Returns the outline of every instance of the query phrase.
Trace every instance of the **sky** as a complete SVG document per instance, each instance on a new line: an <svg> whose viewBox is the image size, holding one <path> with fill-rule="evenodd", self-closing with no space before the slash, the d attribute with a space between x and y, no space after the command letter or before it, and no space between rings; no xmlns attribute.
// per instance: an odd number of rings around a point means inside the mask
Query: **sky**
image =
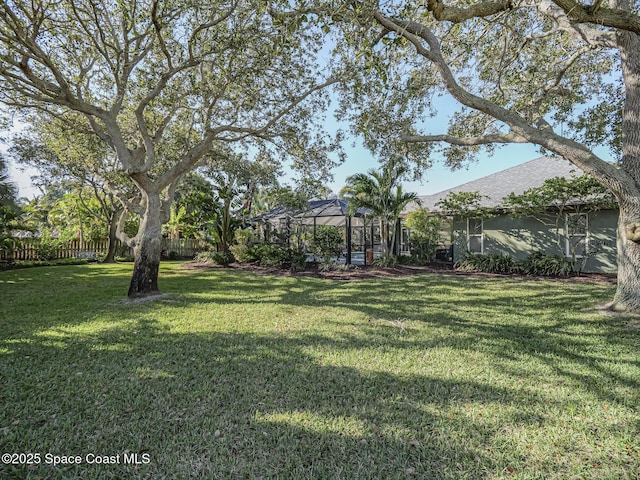
<svg viewBox="0 0 640 480"><path fill-rule="evenodd" d="M502 147L496 150L492 156L480 155L477 162L472 163L460 169L453 171L436 158L433 166L424 172L422 181L410 182L403 182L403 189L408 192L414 192L420 195L428 195L448 189L511 167L539 157L538 147L530 144L515 144ZM334 181L329 183L334 192L340 191L345 182L346 177L355 173L365 172L371 168L378 169L380 164L367 150L362 147L347 148L347 158L345 162L334 170Z"/></svg>

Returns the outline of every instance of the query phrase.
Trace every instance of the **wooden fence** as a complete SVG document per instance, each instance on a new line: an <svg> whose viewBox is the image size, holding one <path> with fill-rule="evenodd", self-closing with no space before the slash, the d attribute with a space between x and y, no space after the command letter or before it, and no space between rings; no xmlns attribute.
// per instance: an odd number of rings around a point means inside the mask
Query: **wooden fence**
<svg viewBox="0 0 640 480"><path fill-rule="evenodd" d="M0 261L39 260L45 256L49 259L78 258L85 258L96 259L106 255L108 248L108 240L90 241L83 241L75 240L51 244L45 248L38 238L13 239L9 248L0 249ZM162 238L163 257L170 257L191 258L199 252L207 250L208 246L205 242L195 239L172 239ZM117 241L116 255L126 257L134 256L132 249Z"/></svg>
<svg viewBox="0 0 640 480"><path fill-rule="evenodd" d="M192 258L198 253L206 250L210 248L208 244L202 240L185 238L173 239L163 238L162 243L162 248L165 255L169 255L173 252L180 257L187 258Z"/></svg>

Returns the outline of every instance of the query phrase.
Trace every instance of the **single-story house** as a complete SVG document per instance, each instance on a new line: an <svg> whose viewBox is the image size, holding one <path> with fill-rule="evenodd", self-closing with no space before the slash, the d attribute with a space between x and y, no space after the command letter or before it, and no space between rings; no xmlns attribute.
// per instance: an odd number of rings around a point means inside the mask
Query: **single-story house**
<svg viewBox="0 0 640 480"><path fill-rule="evenodd" d="M582 270L588 272L616 272L616 236L618 213L616 208L592 209L583 202L561 210L551 205L543 218L535 217L512 218L502 200L512 193L519 195L529 189L542 186L546 180L556 177L572 178L581 176L583 172L566 160L555 156L545 156L438 193L420 197L421 205L430 211L446 214L438 203L451 193L478 192L482 195L479 206L490 209L493 213L489 218L471 217L453 217L451 223L451 243L453 262L457 261L467 252L487 254L507 254L519 260L536 251L566 256L582 263ZM405 213L419 207L415 204L410 204Z"/></svg>

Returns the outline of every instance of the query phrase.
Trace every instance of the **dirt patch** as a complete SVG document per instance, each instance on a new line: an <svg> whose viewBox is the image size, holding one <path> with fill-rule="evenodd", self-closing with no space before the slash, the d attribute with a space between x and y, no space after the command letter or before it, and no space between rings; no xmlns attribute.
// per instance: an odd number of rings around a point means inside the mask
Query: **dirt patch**
<svg viewBox="0 0 640 480"><path fill-rule="evenodd" d="M630 321L625 326L631 329L640 329L640 314L635 313L631 313L623 310L618 310L612 309L612 302L604 302L596 305L597 310L602 314L612 316L630 318Z"/></svg>
<svg viewBox="0 0 640 480"><path fill-rule="evenodd" d="M342 270L321 271L313 265L302 271L293 272L288 270L249 264L242 264L234 263L227 266L214 265L195 262L182 264L183 268L192 269L221 269L247 271L264 275L275 275L301 277L309 277L349 281L380 278L406 277L421 274L439 274L486 278L510 278L520 280L533 280L540 279L564 282L583 283L603 283L611 285L616 285L616 274L585 274L564 278L536 277L517 275L507 275L457 271L448 265L426 266L409 266L405 265L393 267L363 266L352 266L348 269Z"/></svg>
<svg viewBox="0 0 640 480"><path fill-rule="evenodd" d="M128 298L122 301L122 303L129 304L142 304L152 302L158 300L170 298L171 294L160 293L155 294L143 296L132 298Z"/></svg>

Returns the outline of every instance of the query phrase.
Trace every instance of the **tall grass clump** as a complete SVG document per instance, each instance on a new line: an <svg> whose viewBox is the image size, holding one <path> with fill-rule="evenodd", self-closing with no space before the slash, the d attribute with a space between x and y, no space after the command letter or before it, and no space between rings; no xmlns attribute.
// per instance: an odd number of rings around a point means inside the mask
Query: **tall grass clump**
<svg viewBox="0 0 640 480"><path fill-rule="evenodd" d="M462 271L473 272L478 272L498 274L515 274L550 277L567 277L576 273L575 265L569 259L556 255L550 255L543 252L535 252L529 255L523 261L518 261L506 254L475 254L468 251L461 259L456 262L455 268Z"/></svg>
<svg viewBox="0 0 640 480"><path fill-rule="evenodd" d="M476 254L468 252L456 263L455 268L464 271L470 271L490 273L505 274L519 273L520 269L517 261L508 255L504 254Z"/></svg>

